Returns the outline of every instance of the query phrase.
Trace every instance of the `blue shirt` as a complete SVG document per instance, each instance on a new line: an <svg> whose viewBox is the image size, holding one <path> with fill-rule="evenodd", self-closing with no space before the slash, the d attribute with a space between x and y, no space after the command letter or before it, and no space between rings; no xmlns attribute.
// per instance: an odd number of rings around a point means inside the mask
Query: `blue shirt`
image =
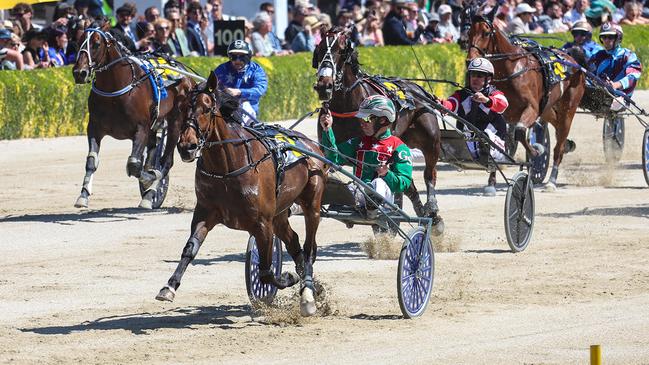
<svg viewBox="0 0 649 365"><path fill-rule="evenodd" d="M616 81L621 83L622 87L621 91L631 96L636 86L642 71L642 67L635 53L628 49L619 46L609 51L601 50L592 56L589 63L589 70L604 80L607 78L614 82Z"/></svg>
<svg viewBox="0 0 649 365"><path fill-rule="evenodd" d="M568 42L560 49L565 50L575 47L581 48L584 52L587 62L595 54L604 48L600 45L591 39L586 41L583 45L579 45L573 42Z"/></svg>
<svg viewBox="0 0 649 365"><path fill-rule="evenodd" d="M221 86L229 88L235 88L241 90L240 100L249 102L257 114L259 113L258 107L261 97L266 93L268 86L267 75L260 65L251 61L239 72L233 68L229 61L218 66L214 71Z"/></svg>

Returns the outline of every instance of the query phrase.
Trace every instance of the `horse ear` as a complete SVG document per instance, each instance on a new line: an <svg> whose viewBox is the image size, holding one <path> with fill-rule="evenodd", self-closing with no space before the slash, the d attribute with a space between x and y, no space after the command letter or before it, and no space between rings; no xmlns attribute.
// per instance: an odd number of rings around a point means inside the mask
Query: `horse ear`
<svg viewBox="0 0 649 365"><path fill-rule="evenodd" d="M498 10L499 6L497 3L486 16L487 20L491 21L492 23Z"/></svg>
<svg viewBox="0 0 649 365"><path fill-rule="evenodd" d="M318 67L317 50L317 46L315 50L314 48L312 59L312 68L317 69Z"/></svg>
<svg viewBox="0 0 649 365"><path fill-rule="evenodd" d="M214 93L218 88L218 79L214 71L212 71L209 76L206 82L206 88L210 93Z"/></svg>

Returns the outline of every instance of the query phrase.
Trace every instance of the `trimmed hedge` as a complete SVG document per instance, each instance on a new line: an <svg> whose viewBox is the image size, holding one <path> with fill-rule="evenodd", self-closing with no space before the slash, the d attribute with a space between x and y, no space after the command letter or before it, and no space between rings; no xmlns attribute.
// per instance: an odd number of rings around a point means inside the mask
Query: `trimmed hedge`
<svg viewBox="0 0 649 365"><path fill-rule="evenodd" d="M89 85L74 85L70 67L43 70L25 71L0 71L0 139L9 139L35 137L51 137L84 134L87 121L87 99L90 89ZM311 53L303 53L284 57L258 58L254 60L263 66L269 77L269 89L260 106L260 119L268 121L295 119L318 106L317 94L312 89L315 79L315 70L311 68ZM362 69L371 74L422 78L422 73L412 53L414 49L428 78L445 79L460 82L463 78L465 53L456 46L447 44L407 47L359 48ZM649 58L649 26L626 27L623 45L634 50L644 65ZM227 59L218 57L184 58L181 60L203 76ZM538 39L542 44L560 47L564 42L571 38L569 34L552 34L562 40L548 39ZM445 84L432 84L435 94L445 96L451 93L452 86ZM640 89L649 88L649 75L645 70L639 84Z"/></svg>

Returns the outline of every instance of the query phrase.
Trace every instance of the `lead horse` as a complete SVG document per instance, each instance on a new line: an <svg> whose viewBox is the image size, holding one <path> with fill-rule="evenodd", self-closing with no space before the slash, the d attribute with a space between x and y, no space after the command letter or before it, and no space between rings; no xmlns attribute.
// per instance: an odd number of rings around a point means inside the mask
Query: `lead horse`
<svg viewBox="0 0 649 365"><path fill-rule="evenodd" d="M181 107L184 119L178 150L183 161L190 162L196 159L200 151L195 174L195 191L197 200L191 224L191 235L183 251L176 270L155 299L172 302L187 267L195 257L210 230L219 223L233 229L248 231L255 239L259 253L260 280L265 284L272 284L281 289L295 284L302 278L301 299L300 306L302 315L311 316L316 312L313 282L313 265L316 255L316 232L319 224L322 195L325 187L327 166L323 162L306 156L285 168L281 178L274 162L272 149L255 129L243 125L237 115L238 101L218 89L218 82L213 72L205 85L200 85L192 91L191 96ZM271 269L274 234L283 241L295 263L299 276L286 272L277 278ZM300 246L298 234L291 228L288 220L290 208L293 203L299 204L305 215L306 237L303 251ZM309 150L322 156L319 146L297 132L291 132Z"/></svg>
<svg viewBox="0 0 649 365"><path fill-rule="evenodd" d="M565 72L566 78L545 90L542 66L533 53L511 43L508 37L501 31L494 27L493 20L497 7L486 15L480 15L482 7L471 1L467 6L463 14L463 31L468 49L467 62L477 57L483 57L491 60L495 70L494 80L496 87L502 91L508 99L509 105L503 116L510 123L515 125L515 139L523 145L530 156L537 157L537 151L531 147L525 135L525 131L539 121L550 123L554 126L556 134L556 143L554 149L552 173L546 186L546 190L555 190L559 167L566 149L566 143L573 119L585 90L585 78L583 73L559 65L560 71ZM575 63L574 59L564 52L554 51L569 62ZM575 147L574 142L570 141L570 151Z"/></svg>
<svg viewBox="0 0 649 365"><path fill-rule="evenodd" d="M333 129L338 143L361 135L359 120L354 116L361 102L368 96L383 93L380 86L368 81L369 76L361 71L356 50L351 39L351 29L342 27L335 27L322 33L322 40L314 50L312 67L317 69L317 81L314 87L318 94L320 101L327 105L333 116ZM427 202L423 206L414 182L405 193L412 202L417 215L431 217L438 234L443 230L443 223L440 216L435 191L437 173L436 168L441 148L441 135L436 115L429 106L436 99L418 85L411 82L396 79L390 81L399 87L403 93L413 96L414 108L410 109L405 108L398 113L393 128L393 134L401 138L409 147L421 149L425 159L424 178L427 190ZM320 135L320 125L318 130Z"/></svg>
<svg viewBox="0 0 649 365"><path fill-rule="evenodd" d="M129 139L133 141L131 154L128 159L126 169L128 175L138 178L144 190L140 207L151 209L156 188L172 167L174 148L179 135L179 115L176 107L179 101L184 98L195 83L188 77L184 77L177 83L166 88L167 97L157 102L154 98L155 89L150 80L151 73L156 71L142 69L138 58L132 56L128 50L108 32L109 24L98 22L89 27L80 41L81 45L73 71L73 76L77 84L93 83L88 100L89 121L87 127L87 134L89 149L86 161L85 174L80 195L75 203L75 207L88 207L89 198L92 193L92 178L98 167L101 141L107 135L117 139ZM155 129L166 120L167 124L167 141L162 158L161 172L152 167L151 158L156 147L156 136ZM148 151L146 163L143 170L142 159L145 147Z"/></svg>

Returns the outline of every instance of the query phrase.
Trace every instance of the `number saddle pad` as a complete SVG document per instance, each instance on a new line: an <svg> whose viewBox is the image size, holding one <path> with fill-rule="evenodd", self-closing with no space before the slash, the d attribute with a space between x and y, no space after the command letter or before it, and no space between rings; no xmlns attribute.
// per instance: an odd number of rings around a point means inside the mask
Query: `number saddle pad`
<svg viewBox="0 0 649 365"><path fill-rule="evenodd" d="M415 104L413 96L407 92L399 80L395 80L379 76L369 76L366 80L372 87L381 94L387 97L394 103L397 114L404 109L411 110L415 110Z"/></svg>

